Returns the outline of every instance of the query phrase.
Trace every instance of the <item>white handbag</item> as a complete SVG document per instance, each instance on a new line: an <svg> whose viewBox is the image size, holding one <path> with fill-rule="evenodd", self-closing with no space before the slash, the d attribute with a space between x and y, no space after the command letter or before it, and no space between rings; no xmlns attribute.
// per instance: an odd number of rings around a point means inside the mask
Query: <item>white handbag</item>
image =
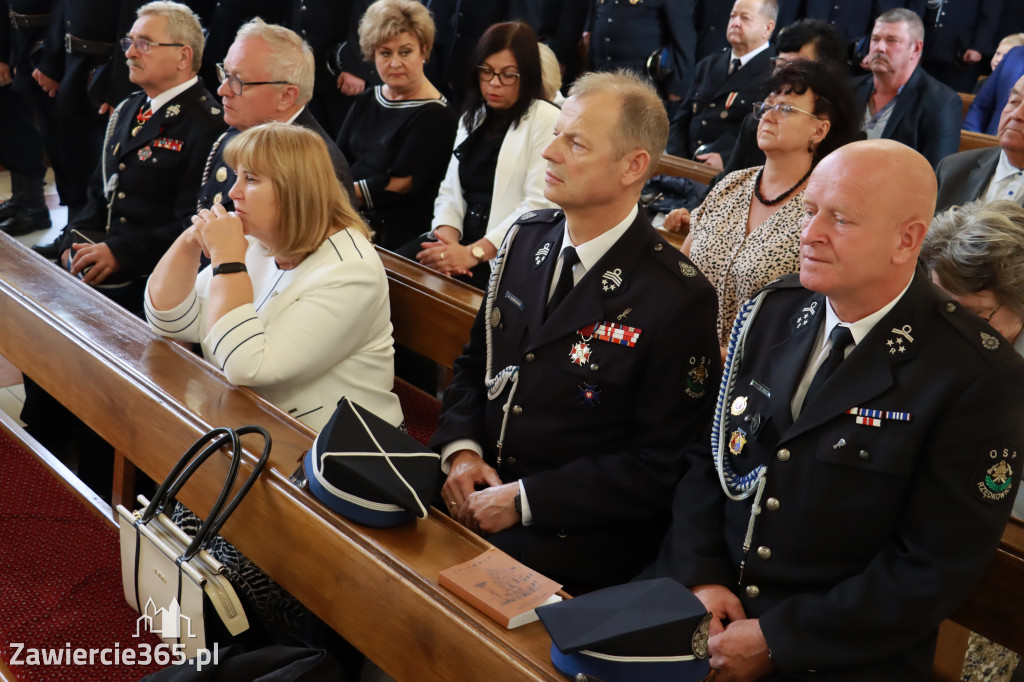
<svg viewBox="0 0 1024 682"><path fill-rule="evenodd" d="M172 647L173 653L183 652L186 658L194 658L199 651L207 648L204 597L213 608L231 637L249 629L249 623L242 604L222 565L202 548L208 539L213 538L252 486L268 460L271 446L271 436L259 426L247 426L236 430L223 427L214 429L197 440L181 458L157 490L152 501L138 497L143 509L133 512L121 505L116 508L119 516L122 582L126 600L140 614L138 630L147 629ZM227 478L217 499L195 537L190 537L170 519L178 491L205 460L230 442L232 458ZM238 437L249 433L261 433L265 438L264 448L259 461L234 497L227 501L238 473L242 451Z"/></svg>

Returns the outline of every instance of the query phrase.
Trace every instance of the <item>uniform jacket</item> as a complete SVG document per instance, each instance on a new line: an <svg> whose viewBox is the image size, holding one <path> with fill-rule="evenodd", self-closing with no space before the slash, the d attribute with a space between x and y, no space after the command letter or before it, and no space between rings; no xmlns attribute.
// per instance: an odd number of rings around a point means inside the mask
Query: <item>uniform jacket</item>
<svg viewBox="0 0 1024 682"><path fill-rule="evenodd" d="M204 166L200 189L194 213L204 208L209 209L213 204L222 203L229 211L233 209L233 203L229 196L229 191L235 182L236 174L224 160L224 152L229 141L242 131L232 127L220 135L209 150L209 154ZM354 205L354 192L351 172L347 161L335 142L320 125L307 108L303 109L292 123L307 128L320 135L327 147L336 176L347 192ZM186 227L191 224L191 213L184 222Z"/></svg>
<svg viewBox="0 0 1024 682"><path fill-rule="evenodd" d="M136 116L147 100L146 94L140 91L122 102L112 117L102 152L103 158L90 181L87 204L65 230L61 251L71 247L71 229L107 232L106 242L120 266L109 284L147 276L163 254L182 230L187 218L194 213L203 167L212 144L225 126L219 105L200 80L166 104L148 120L133 138L130 131L137 125Z"/></svg>
<svg viewBox="0 0 1024 682"><path fill-rule="evenodd" d="M489 239L498 248L508 229L519 216L530 210L553 207L544 195L546 163L541 156L541 151L550 142L559 110L546 100L534 100L516 127L510 127L503 140L498 155L487 230ZM449 224L461 232L466 208L459 175L459 160L453 153L435 203L432 227ZM455 144L456 149L468 137L469 131L465 128L464 118L460 118Z"/></svg>
<svg viewBox="0 0 1024 682"><path fill-rule="evenodd" d="M997 136L1000 115L1017 80L1024 75L1024 46L1017 46L1009 50L994 71L984 82L970 106L964 120L963 129Z"/></svg>
<svg viewBox="0 0 1024 682"><path fill-rule="evenodd" d="M933 78L918 65L900 93L882 136L906 144L924 155L934 166L944 157L957 152L959 147L962 113L962 102L955 91ZM862 117L873 90L873 77L869 74L854 83L857 104Z"/></svg>
<svg viewBox="0 0 1024 682"><path fill-rule="evenodd" d="M559 210L545 210L523 216L504 265L491 314L483 307L475 320L469 344L455 365L454 380L446 392L437 431L431 444L438 448L457 439L472 438L484 448L484 458L506 482L522 479L534 521L527 531L520 560L542 572L591 585L613 584L627 580L653 557L666 526L674 482L683 471L678 447L697 438L706 427L720 354L715 329L717 306L714 289L683 255L656 236L643 212L544 322L544 309L565 226ZM487 400L485 385L485 330L489 326L493 336L493 373L515 365L519 369L499 464L497 443L512 382L494 400ZM641 331L634 347L588 337L587 326L600 322L628 325ZM589 357L570 360L571 350L588 343Z"/></svg>
<svg viewBox="0 0 1024 682"><path fill-rule="evenodd" d="M536 32L540 41L549 45L560 63L570 66L576 62L578 48L587 18L589 7L592 3L588 0L562 0L556 3L549 0L509 0L508 20L520 20L530 25Z"/></svg>
<svg viewBox="0 0 1024 682"><path fill-rule="evenodd" d="M694 22L695 0L647 0L641 3L628 2L624 0L607 0L593 5L592 14L590 52L589 56L591 69L608 71L620 68L627 68L646 74L646 63L650 55L658 49L666 49L668 53L667 63L672 72L664 87L667 92L684 97L689 90L694 76L696 33Z"/></svg>
<svg viewBox="0 0 1024 682"><path fill-rule="evenodd" d="M775 53L770 47L758 54L740 69L732 74L728 73L731 52L727 51L706 58L697 65L696 74L692 87L682 107L681 130L686 131L685 150L688 157L693 155L698 147L709 144L707 151L715 151L724 155L729 153L744 117L751 112L753 103L763 99L767 93L768 79L771 73L770 59Z"/></svg>
<svg viewBox="0 0 1024 682"><path fill-rule="evenodd" d="M696 58L698 63L706 57L727 50L729 46L726 37L727 26L732 8L732 4L718 0L697 0L694 17L694 21L698 35Z"/></svg>
<svg viewBox="0 0 1024 682"><path fill-rule="evenodd" d="M824 20L834 25L847 40L854 40L870 35L876 18L887 10L907 6L902 0L805 0L801 3L797 0L789 0L780 4L776 32L800 18L812 18Z"/></svg>
<svg viewBox="0 0 1024 682"><path fill-rule="evenodd" d="M993 54L1001 36L999 22L1004 0L944 0L938 12L925 12L925 31L924 50L922 59L949 63L954 63L967 49L974 49L985 55Z"/></svg>
<svg viewBox="0 0 1024 682"><path fill-rule="evenodd" d="M957 153L947 157L940 162L936 170L938 181L938 193L936 205L936 214L952 206L982 198L990 183L999 161L1001 147L990 147Z"/></svg>
<svg viewBox="0 0 1024 682"><path fill-rule="evenodd" d="M146 316L153 330L162 335L202 344L203 355L235 384L252 387L258 394L318 432L331 417L339 400L345 396L397 427L403 420L397 396L391 391L394 379L392 330L386 273L372 244L352 228L335 233L295 268L281 271L263 246L250 237L245 259L254 290L254 302L225 313L212 327L208 327L206 309L212 275L208 266L199 274L192 294L171 311L156 311L146 296Z"/></svg>
<svg viewBox="0 0 1024 682"><path fill-rule="evenodd" d="M36 45L45 39L48 32L47 26L15 29L8 20L5 28L0 31L0 60L7 61L8 49L10 56L9 65L18 72L14 75L16 88L24 91L28 85L38 89L38 85L31 76L34 65L30 57L31 52ZM26 15L50 15L50 21L53 20L51 0L8 0L0 4L0 8L7 9L11 12ZM5 46L2 36L9 31L9 41Z"/></svg>
<svg viewBox="0 0 1024 682"><path fill-rule="evenodd" d="M968 594L986 568L1006 523L1024 460L1024 427L1019 417L1024 406L1024 361L989 325L956 304L942 299L923 270L918 270L907 292L852 351L794 422L790 403L825 315L825 297L799 287L797 274L783 279L777 290L767 294L749 329L731 393L723 398L724 427L717 430L725 459L740 477L764 464L766 476L748 554L742 551L755 495L741 501L728 501L721 489L708 442L691 449L691 467L676 492L673 526L656 569L689 585L712 583L733 587L748 617L757 617L776 664L787 680L925 680L930 672L938 626ZM859 423L851 408L887 411L877 425Z"/></svg>

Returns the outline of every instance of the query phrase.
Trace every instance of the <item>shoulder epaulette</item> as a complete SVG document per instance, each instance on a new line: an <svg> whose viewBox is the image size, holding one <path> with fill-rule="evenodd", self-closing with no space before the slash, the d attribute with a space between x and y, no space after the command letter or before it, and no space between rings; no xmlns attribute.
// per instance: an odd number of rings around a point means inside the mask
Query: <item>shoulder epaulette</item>
<svg viewBox="0 0 1024 682"><path fill-rule="evenodd" d="M564 218L564 212L560 209L540 209L538 210L528 211L517 218L515 223L520 225L531 224L553 224Z"/></svg>

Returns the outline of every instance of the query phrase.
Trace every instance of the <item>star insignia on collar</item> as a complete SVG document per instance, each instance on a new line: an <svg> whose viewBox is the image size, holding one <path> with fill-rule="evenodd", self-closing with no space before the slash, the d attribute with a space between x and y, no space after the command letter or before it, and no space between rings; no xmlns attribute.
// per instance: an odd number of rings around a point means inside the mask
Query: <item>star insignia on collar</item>
<svg viewBox="0 0 1024 682"><path fill-rule="evenodd" d="M181 107L180 104L174 104L167 107L165 111L165 118L171 118L177 116L180 112Z"/></svg>
<svg viewBox="0 0 1024 682"><path fill-rule="evenodd" d="M534 257L535 268L539 267L546 259L551 249L552 243L550 242L546 242L535 252Z"/></svg>

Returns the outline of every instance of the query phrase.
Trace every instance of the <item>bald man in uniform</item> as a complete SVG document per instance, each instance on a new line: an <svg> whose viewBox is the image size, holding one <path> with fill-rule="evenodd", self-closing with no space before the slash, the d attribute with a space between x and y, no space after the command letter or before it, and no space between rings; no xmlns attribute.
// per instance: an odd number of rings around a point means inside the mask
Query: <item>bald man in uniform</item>
<svg viewBox="0 0 1024 682"><path fill-rule="evenodd" d="M931 668L939 623L951 614L983 574L1010 514L1024 453L1023 361L989 324L940 294L916 261L935 206L936 181L928 161L913 149L888 139L850 143L824 159L811 176L804 198L800 272L770 286L741 309L730 345L711 440L689 449L690 467L676 491L673 524L653 573L673 577L690 587L712 613L711 662L722 680L925 680Z"/></svg>

